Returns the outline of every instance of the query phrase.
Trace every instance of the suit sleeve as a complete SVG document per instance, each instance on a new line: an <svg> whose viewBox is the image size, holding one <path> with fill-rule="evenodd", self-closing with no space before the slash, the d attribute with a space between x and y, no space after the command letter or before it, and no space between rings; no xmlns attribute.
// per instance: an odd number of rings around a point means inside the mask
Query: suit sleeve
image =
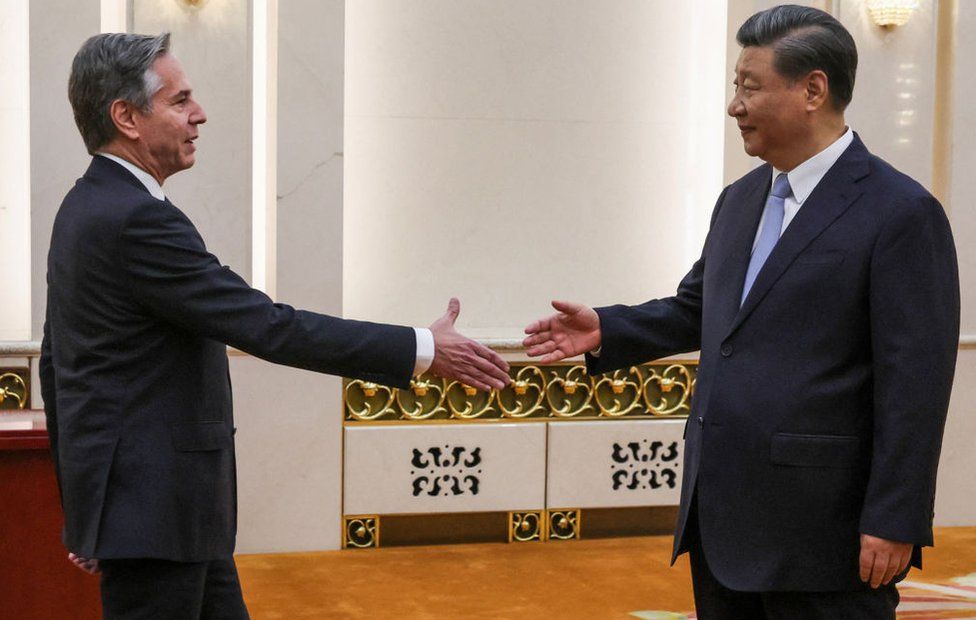
<svg viewBox="0 0 976 620"><path fill-rule="evenodd" d="M49 437L50 447L59 489L59 499L61 495L61 480L59 462L59 433L57 411L56 384L52 353L51 322L52 302L50 292L48 296L39 363L39 371L41 386L41 392L44 405L47 432Z"/></svg>
<svg viewBox="0 0 976 620"><path fill-rule="evenodd" d="M870 305L871 336L874 371L874 396L872 454L870 474L860 525L861 533L922 546L931 545L937 469L958 347L960 302L957 260L948 221L940 204L930 196L905 205L886 224L877 241L871 262Z"/></svg>
<svg viewBox="0 0 976 620"><path fill-rule="evenodd" d="M120 258L134 296L150 313L187 331L225 343L270 362L401 387L408 387L416 356L415 334L413 328L342 319L297 309L285 304L274 303L267 295L251 287L238 275L208 252L197 230L183 213L171 205L155 203L140 206L128 217L119 234Z"/></svg>
<svg viewBox="0 0 976 620"><path fill-rule="evenodd" d="M586 361L589 374L599 374L680 353L698 350L701 345L701 327L703 280L706 257L713 227L728 190L727 186L720 196L713 211L710 228L701 256L681 281L675 295L668 298L652 300L636 306L614 305L595 309L600 319L601 335L601 349L598 357L587 354Z"/></svg>

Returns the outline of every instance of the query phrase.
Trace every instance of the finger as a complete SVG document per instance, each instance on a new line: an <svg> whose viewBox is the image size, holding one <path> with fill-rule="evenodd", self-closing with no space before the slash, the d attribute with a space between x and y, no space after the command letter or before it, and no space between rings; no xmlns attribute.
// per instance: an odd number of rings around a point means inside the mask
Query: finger
<svg viewBox="0 0 976 620"><path fill-rule="evenodd" d="M862 548L859 560L859 573L861 581L867 583L870 577L874 561L874 552Z"/></svg>
<svg viewBox="0 0 976 620"><path fill-rule="evenodd" d="M528 347L550 341L552 337L551 331L545 330L547 331L542 331L527 337L523 341L523 345Z"/></svg>
<svg viewBox="0 0 976 620"><path fill-rule="evenodd" d="M876 588L881 585L883 577L888 565L888 555L884 553L876 553L871 575L870 584L872 588Z"/></svg>
<svg viewBox="0 0 976 620"><path fill-rule="evenodd" d="M888 564L884 573L881 584L888 585L894 577L899 572L898 568L900 563L900 558L893 553L889 558Z"/></svg>
<svg viewBox="0 0 976 620"><path fill-rule="evenodd" d="M463 383L469 386L474 387L482 391L489 392L491 391L491 387L479 379L467 374L462 374L458 377Z"/></svg>
<svg viewBox="0 0 976 620"><path fill-rule="evenodd" d="M545 355L540 358L540 363L551 363L560 361L564 359L567 355L562 351L558 349L554 351Z"/></svg>
<svg viewBox="0 0 976 620"><path fill-rule="evenodd" d="M907 569L909 564L911 560L911 550L903 554L901 559L899 563L898 574L902 573Z"/></svg>
<svg viewBox="0 0 976 620"><path fill-rule="evenodd" d="M567 314L575 314L583 309L584 305L578 303L560 300L554 300L551 302L553 307L560 312Z"/></svg>
<svg viewBox="0 0 976 620"><path fill-rule="evenodd" d="M550 340L534 346L527 349L526 354L530 357L535 357L549 353L556 350L557 346L555 342Z"/></svg>
<svg viewBox="0 0 976 620"><path fill-rule="evenodd" d="M550 329L551 317L547 317L535 321L528 326L524 330L526 334L532 334L548 330Z"/></svg>
<svg viewBox="0 0 976 620"><path fill-rule="evenodd" d="M481 380L499 390L504 388L509 377L506 373L483 357L473 356L470 362L475 372Z"/></svg>
<svg viewBox="0 0 976 620"><path fill-rule="evenodd" d="M496 352L489 348L483 345L478 345L474 350L481 358L486 360L499 370L500 374L498 375L501 380L507 383L510 378L508 375L510 368L509 364Z"/></svg>
<svg viewBox="0 0 976 620"><path fill-rule="evenodd" d="M446 314L452 325L456 320L460 311L460 303L457 297L452 297L449 301Z"/></svg>

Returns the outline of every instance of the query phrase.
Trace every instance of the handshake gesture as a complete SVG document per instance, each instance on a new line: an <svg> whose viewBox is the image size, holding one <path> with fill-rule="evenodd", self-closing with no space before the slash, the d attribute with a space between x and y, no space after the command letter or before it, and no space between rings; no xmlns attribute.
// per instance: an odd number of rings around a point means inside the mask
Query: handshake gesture
<svg viewBox="0 0 976 620"><path fill-rule="evenodd" d="M591 307L567 301L553 301L551 306L559 312L548 317L535 321L525 328L525 333L529 335L523 340L523 345L527 347L527 354L531 357L540 357L540 363L550 363L596 350L601 346L601 334L599 317Z"/></svg>
<svg viewBox="0 0 976 620"><path fill-rule="evenodd" d="M495 351L462 335L456 330L454 325L460 311L460 304L458 298L450 298L446 313L429 326L433 337L435 350L433 360L429 369L432 374L448 379L458 380L468 385L488 392L493 388L501 390L511 381L508 374L509 366Z"/></svg>
<svg viewBox="0 0 976 620"><path fill-rule="evenodd" d="M435 345L435 355L429 371L440 377L458 380L468 385L486 391L504 388L510 381L508 373L509 365L494 351L458 333L454 326L460 311L460 303L453 297L448 304L447 312L430 326ZM541 363L551 363L597 349L601 341L599 318L593 309L583 305L565 301L553 301L552 305L558 312L551 316L536 321L525 328L526 337L523 342L530 357L541 357Z"/></svg>

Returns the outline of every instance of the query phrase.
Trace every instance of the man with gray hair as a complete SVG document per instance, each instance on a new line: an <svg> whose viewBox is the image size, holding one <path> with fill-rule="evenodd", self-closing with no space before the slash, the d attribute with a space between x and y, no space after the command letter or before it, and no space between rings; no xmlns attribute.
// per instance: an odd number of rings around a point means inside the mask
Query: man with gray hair
<svg viewBox="0 0 976 620"><path fill-rule="evenodd" d="M941 206L924 188L871 153L845 122L844 111L852 97L858 58L853 38L833 16L814 8L784 4L752 15L737 31L740 53L728 114L737 122L746 152L767 162L725 188L717 200L702 253L671 298L594 309L577 303L553 302L559 313L527 326L526 345L546 363L586 352L589 372L601 373L678 353L701 350L693 406L686 428L681 503L672 558L689 551L698 619L894 618L898 597L895 582L921 563L921 547L931 545L936 474L960 331L957 260L948 221Z"/></svg>
<svg viewBox="0 0 976 620"><path fill-rule="evenodd" d="M237 523L234 427L226 345L272 362L402 387L424 370L485 390L505 387L508 365L494 352L454 331L459 302L452 298L446 314L425 329L339 319L278 304L250 286L208 252L192 222L163 194L164 179L194 165L199 126L207 120L177 59L169 51L169 35L102 34L89 39L74 57L68 93L77 125L93 161L64 199L54 223L48 260L48 299L40 368L43 397L65 518L64 541L74 562L87 571L100 573L105 618L247 618L233 557Z"/></svg>

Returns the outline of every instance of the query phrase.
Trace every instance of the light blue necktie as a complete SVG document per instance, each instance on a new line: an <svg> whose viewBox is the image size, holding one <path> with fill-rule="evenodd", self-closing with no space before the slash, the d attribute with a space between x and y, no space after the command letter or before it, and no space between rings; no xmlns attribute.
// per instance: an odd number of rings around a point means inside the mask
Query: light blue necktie
<svg viewBox="0 0 976 620"><path fill-rule="evenodd" d="M765 214L761 231L749 264L746 275L740 305L743 303L752 287L758 274L778 241L781 234L785 211L785 200L792 192L786 173L780 173L774 181L765 205Z"/></svg>

